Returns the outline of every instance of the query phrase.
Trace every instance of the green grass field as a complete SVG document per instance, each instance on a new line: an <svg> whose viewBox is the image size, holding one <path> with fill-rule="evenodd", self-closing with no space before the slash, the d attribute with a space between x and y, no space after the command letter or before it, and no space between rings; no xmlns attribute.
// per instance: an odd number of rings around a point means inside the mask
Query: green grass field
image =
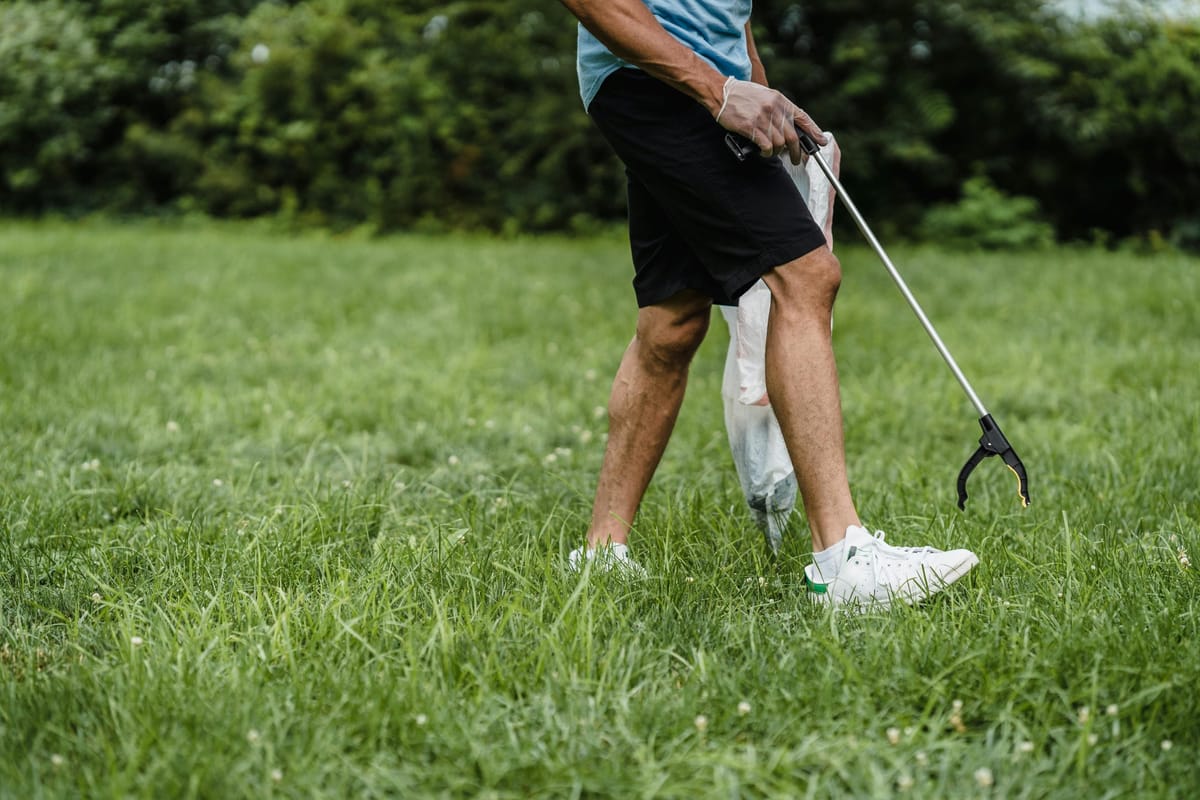
<svg viewBox="0 0 1200 800"><path fill-rule="evenodd" d="M897 265L1029 467L1034 507L1020 510L1011 475L992 459L975 472L967 513L955 509L954 477L979 436L974 412L870 251L847 247L836 328L852 481L864 519L897 542L973 547L983 560L973 575L929 605L848 617L810 608L801 587L810 544L802 518L794 520L781 560L772 563L741 499L722 428L719 386L727 335L719 319L697 359L680 424L636 526L633 546L653 577L641 582L564 575L565 554L581 541L603 444L609 380L634 324L624 240L286 237L248 227L0 223L0 797L818 797L1191 798L1200 791L1200 565L1200 469L1200 262L1169 254L1152 258L1079 250L983 257L895 247Z"/></svg>

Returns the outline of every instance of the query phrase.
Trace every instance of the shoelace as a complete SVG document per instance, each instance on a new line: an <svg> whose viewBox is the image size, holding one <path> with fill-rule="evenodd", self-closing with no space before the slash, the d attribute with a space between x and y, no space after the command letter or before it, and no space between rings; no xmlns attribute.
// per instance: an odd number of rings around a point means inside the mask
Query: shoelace
<svg viewBox="0 0 1200 800"><path fill-rule="evenodd" d="M879 542L881 551L894 555L905 556L923 556L941 552L936 548L929 546L913 547L895 546L886 542L886 535L884 531L880 530L874 533L873 537Z"/></svg>
<svg viewBox="0 0 1200 800"><path fill-rule="evenodd" d="M869 560L875 586L874 593L876 597L882 597L897 591L915 580L920 580L926 569L923 558L914 559L909 551L917 551L916 555L926 555L925 551L934 550L934 548L898 548L887 544L882 531L877 531L872 540L859 547L859 551L872 554Z"/></svg>
<svg viewBox="0 0 1200 800"><path fill-rule="evenodd" d="M877 533L873 540L865 543L858 548L858 552L868 556L873 582L873 593L878 597L883 597L895 586L899 584L902 580L897 580L896 569L897 564L909 562L909 558L902 554L898 556L894 553L889 553L888 550L895 550Z"/></svg>

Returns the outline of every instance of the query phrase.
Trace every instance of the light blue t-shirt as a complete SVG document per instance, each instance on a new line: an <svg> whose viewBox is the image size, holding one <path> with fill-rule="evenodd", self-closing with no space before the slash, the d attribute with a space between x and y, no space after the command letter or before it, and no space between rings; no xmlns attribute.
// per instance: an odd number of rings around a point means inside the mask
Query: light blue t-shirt
<svg viewBox="0 0 1200 800"><path fill-rule="evenodd" d="M642 0L668 33L695 52L724 75L746 80L750 77L751 68L744 28L752 10L752 0ZM634 66L617 58L580 24L578 33L577 66L581 96L585 107L589 106L606 77L622 67Z"/></svg>

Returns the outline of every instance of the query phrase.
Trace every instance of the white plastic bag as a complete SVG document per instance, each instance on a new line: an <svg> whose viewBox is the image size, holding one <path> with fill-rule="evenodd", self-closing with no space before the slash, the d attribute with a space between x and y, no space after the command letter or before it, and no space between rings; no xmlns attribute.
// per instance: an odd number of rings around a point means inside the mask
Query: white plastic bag
<svg viewBox="0 0 1200 800"><path fill-rule="evenodd" d="M780 428L767 395L765 376L766 333L771 297L768 287L761 279L742 296L737 307L721 307L721 311L731 331L722 387L725 422L733 459L747 503L772 552L778 552L787 523L796 501L797 484ZM832 248L831 228L834 191L827 178L812 158L799 168L783 158L814 219L823 229ZM827 144L821 148L821 154L837 175L840 169L840 152L832 134L826 132Z"/></svg>

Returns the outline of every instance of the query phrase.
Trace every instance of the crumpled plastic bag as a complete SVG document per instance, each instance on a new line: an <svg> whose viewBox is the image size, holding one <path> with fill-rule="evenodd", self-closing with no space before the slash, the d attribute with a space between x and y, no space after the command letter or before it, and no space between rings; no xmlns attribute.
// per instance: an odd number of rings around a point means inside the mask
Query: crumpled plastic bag
<svg viewBox="0 0 1200 800"><path fill-rule="evenodd" d="M741 297L737 307L722 306L721 311L730 330L730 344L727 354L722 387L725 422L732 455L743 492L756 524L761 530L772 553L778 553L787 524L796 502L797 484L780 428L767 394L765 374L766 336L771 297L768 287L760 279ZM813 159L807 159L803 166L793 166L785 157L784 162L815 220L822 228L832 248L833 187ZM825 132L827 143L819 152L837 175L840 170L840 151L831 133Z"/></svg>

